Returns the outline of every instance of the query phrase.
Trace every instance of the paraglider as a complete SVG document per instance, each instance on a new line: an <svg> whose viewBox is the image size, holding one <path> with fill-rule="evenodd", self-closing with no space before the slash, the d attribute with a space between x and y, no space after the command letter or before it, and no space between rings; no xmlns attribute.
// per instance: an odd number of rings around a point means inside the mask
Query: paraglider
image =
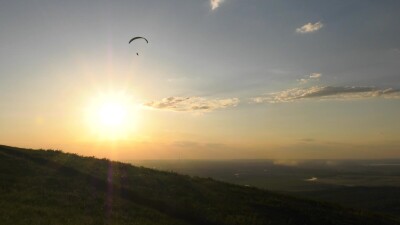
<svg viewBox="0 0 400 225"><path fill-rule="evenodd" d="M136 37L132 38L129 42L129 44L133 41L137 39L144 39L148 44L148 40L146 38L142 37Z"/></svg>
<svg viewBox="0 0 400 225"><path fill-rule="evenodd" d="M135 40L139 39L143 39L147 42L145 43L149 43L147 39L143 37L135 37L131 39L130 39L129 43L130 45L132 41L133 42ZM138 52L137 54L136 52L137 56L139 56Z"/></svg>

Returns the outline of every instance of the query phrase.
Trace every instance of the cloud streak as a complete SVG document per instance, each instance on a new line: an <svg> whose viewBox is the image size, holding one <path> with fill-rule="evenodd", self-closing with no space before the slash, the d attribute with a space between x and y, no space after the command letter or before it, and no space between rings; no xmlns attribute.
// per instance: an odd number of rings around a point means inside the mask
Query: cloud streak
<svg viewBox="0 0 400 225"><path fill-rule="evenodd" d="M311 74L310 74L309 78L314 79L318 79L323 75L319 73L313 73Z"/></svg>
<svg viewBox="0 0 400 225"><path fill-rule="evenodd" d="M380 89L373 87L337 86L313 86L315 87L303 88L297 88L289 89L278 92L268 94L264 96L253 98L252 101L256 103L266 103L293 102L301 100L309 99L338 100L352 100L374 98L378 97L389 98L393 98L400 99L400 89L386 88L388 89Z"/></svg>
<svg viewBox="0 0 400 225"><path fill-rule="evenodd" d="M296 32L299 33L310 33L315 32L319 30L324 27L324 23L323 25L321 22L317 22L313 24L312 23L308 23L299 28L296 29Z"/></svg>
<svg viewBox="0 0 400 225"><path fill-rule="evenodd" d="M170 97L157 101L151 101L144 104L144 106L155 109L164 110L174 111L179 112L210 112L219 109L227 108L232 107L236 107L239 103L239 99L235 98L219 99L208 99L200 97Z"/></svg>
<svg viewBox="0 0 400 225"><path fill-rule="evenodd" d="M322 74L320 73L311 73L307 78L303 78L298 80L300 84L305 84L312 80L319 80L320 77L321 79Z"/></svg>
<svg viewBox="0 0 400 225"><path fill-rule="evenodd" d="M211 9L213 10L217 9L224 0L210 0Z"/></svg>

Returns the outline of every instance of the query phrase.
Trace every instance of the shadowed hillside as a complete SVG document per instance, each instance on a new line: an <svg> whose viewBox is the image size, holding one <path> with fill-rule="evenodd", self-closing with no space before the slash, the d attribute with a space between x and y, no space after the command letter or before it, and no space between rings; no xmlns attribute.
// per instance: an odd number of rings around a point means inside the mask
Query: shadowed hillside
<svg viewBox="0 0 400 225"><path fill-rule="evenodd" d="M393 220L361 211L352 210L314 201L299 199L257 189L219 182L211 179L185 176L167 172L163 172L108 160L86 157L49 150L29 150L4 146L0 146L0 224L212 224L278 224L329 224L342 225L358 224L362 225L389 224L398 224Z"/></svg>

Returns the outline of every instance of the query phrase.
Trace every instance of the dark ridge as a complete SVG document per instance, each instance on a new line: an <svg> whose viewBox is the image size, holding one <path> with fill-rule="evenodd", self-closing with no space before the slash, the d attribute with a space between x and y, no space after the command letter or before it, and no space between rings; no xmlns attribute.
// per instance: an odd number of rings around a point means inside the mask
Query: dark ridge
<svg viewBox="0 0 400 225"><path fill-rule="evenodd" d="M30 150L0 145L0 205L3 209L0 213L1 224L190 224L197 225L208 224L212 225L237 224L318 224L353 225L398 224L394 219L364 211L354 210L316 201L300 199L257 189L219 182L208 178L192 177L149 169L92 157L83 157L51 150Z"/></svg>

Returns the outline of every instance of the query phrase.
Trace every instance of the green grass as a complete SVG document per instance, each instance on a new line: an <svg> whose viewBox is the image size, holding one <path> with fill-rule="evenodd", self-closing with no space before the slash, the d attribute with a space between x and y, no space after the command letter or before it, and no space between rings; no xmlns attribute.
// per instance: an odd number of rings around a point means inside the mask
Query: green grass
<svg viewBox="0 0 400 225"><path fill-rule="evenodd" d="M149 169L92 157L86 157L49 150L29 150L4 146L0 146L0 224L7 224L194 224L277 224L333 224L338 225L399 224L392 219L364 211L359 211L325 203L286 196L281 194L220 182L207 178L192 177Z"/></svg>

